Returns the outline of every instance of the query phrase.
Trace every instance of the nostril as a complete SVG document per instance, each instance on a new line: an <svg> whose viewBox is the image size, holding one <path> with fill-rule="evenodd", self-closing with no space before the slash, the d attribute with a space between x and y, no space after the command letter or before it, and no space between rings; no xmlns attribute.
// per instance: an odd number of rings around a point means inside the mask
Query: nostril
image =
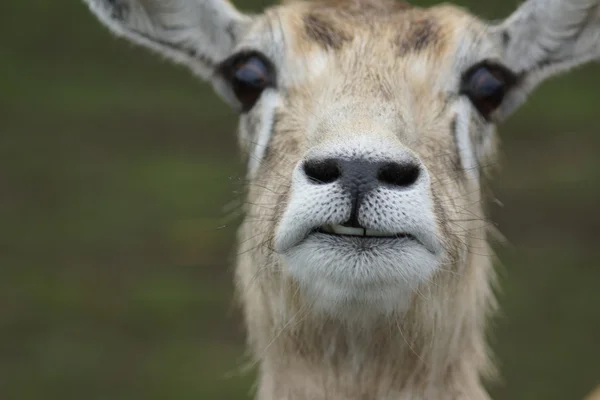
<svg viewBox="0 0 600 400"><path fill-rule="evenodd" d="M390 185L401 187L406 187L415 183L420 174L420 167L415 164L386 163L378 170L377 179L381 182Z"/></svg>
<svg viewBox="0 0 600 400"><path fill-rule="evenodd" d="M324 160L309 160L304 162L303 167L305 173L310 180L317 184L323 184L332 183L341 177L341 170L338 161L334 159L326 159Z"/></svg>

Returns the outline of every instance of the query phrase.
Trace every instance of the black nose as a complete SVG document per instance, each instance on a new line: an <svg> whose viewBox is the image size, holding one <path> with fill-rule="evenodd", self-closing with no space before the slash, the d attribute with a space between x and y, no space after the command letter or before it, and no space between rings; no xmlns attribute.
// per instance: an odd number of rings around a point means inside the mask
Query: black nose
<svg viewBox="0 0 600 400"><path fill-rule="evenodd" d="M341 167L339 161L341 160L333 159L327 159L323 160L307 160L303 166L306 176L309 177L312 182L318 184L325 184L334 182L341 177Z"/></svg>
<svg viewBox="0 0 600 400"><path fill-rule="evenodd" d="M350 219L345 225L356 227L361 227L358 223L358 210L366 194L376 188L381 186L398 189L411 187L417 180L421 172L420 166L415 162L405 162L401 163L388 161L375 162L358 159L348 159L331 158L327 159L306 160L303 165L304 172L313 184L328 184L338 181L350 193L352 201L352 210Z"/></svg>

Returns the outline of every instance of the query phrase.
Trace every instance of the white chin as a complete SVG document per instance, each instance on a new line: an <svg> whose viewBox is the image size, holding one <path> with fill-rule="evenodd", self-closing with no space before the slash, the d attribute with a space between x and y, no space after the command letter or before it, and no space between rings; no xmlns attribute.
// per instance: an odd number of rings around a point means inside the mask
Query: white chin
<svg viewBox="0 0 600 400"><path fill-rule="evenodd" d="M290 275L298 282L305 293L311 308L335 316L356 317L360 314L388 314L394 312L402 312L408 305L419 284L431 277L441 262L441 257L431 252L416 240L409 238L371 238L347 236L337 236L320 233L314 233L283 254Z"/></svg>

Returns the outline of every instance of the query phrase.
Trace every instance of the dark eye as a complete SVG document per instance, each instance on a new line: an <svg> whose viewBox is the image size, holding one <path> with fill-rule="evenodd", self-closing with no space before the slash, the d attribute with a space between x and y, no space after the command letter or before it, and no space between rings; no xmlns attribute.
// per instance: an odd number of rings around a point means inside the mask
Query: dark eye
<svg viewBox="0 0 600 400"><path fill-rule="evenodd" d="M516 76L506 68L499 65L483 62L469 69L463 76L461 87L461 93L467 95L473 104L484 118L489 119L491 113L499 107L503 100L507 92L516 82Z"/></svg>
<svg viewBox="0 0 600 400"><path fill-rule="evenodd" d="M243 112L251 109L258 100L261 94L267 87L272 86L274 82L271 64L265 60L262 56L253 53L249 54L238 55L226 62L222 67L223 74L230 82L233 92L241 104Z"/></svg>

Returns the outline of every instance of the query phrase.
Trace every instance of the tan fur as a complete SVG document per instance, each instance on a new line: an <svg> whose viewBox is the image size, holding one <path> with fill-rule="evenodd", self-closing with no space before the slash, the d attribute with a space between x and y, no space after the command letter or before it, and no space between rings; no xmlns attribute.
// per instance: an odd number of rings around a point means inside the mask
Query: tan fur
<svg viewBox="0 0 600 400"><path fill-rule="evenodd" d="M489 25L457 7L446 5L425 9L392 0L325 0L286 2L257 15L242 14L226 0L84 0L92 12L113 32L187 66L200 77L210 82L223 99L242 112L238 140L248 161L246 217L239 231L239 253L236 272L237 293L244 310L252 359L259 365L258 400L445 400L488 399L480 379L493 373L484 337L487 315L494 309L492 256L486 236L496 233L485 220L485 179L496 165L497 137L493 128L524 102L528 94L544 79L600 57L600 0L527 0L504 22ZM472 88L466 71L486 73L484 65L502 64L512 72L509 86L500 86L493 80L479 88L491 97ZM262 75L251 81L231 68L250 56ZM356 238L333 236L325 232L382 237Z"/></svg>
<svg viewBox="0 0 600 400"><path fill-rule="evenodd" d="M369 0L331 3L292 3L272 10L270 15L286 29L293 53L288 57L299 58L317 52L325 52L329 67L286 91L286 102L295 106L278 110L267 155L249 188L247 218L239 232L240 252L237 268L237 288L244 310L253 357L261 362L258 399L487 399L480 382L480 375L491 372L484 336L486 315L493 307L491 253L486 244L481 189L467 180L456 163L456 150L451 131L453 115L447 108L447 97L438 89L444 79L442 66L448 64L465 28L482 31L483 25L457 8L445 6L428 9L410 8L394 2ZM304 298L272 253L274 231L289 196L291 170L308 149L338 137L351 138L355 132L378 131L381 138L405 146L422 160L435 179L432 189L436 202L436 211L449 255L448 264L429 282L418 289L408 313L374 319L367 322L343 323L333 318L311 312L310 299ZM315 132L310 141L306 130Z"/></svg>

